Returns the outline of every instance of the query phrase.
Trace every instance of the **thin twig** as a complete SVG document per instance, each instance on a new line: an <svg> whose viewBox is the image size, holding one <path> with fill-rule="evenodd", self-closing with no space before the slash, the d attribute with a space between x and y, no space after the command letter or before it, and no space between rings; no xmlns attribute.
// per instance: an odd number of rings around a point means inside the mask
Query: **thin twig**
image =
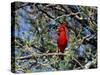
<svg viewBox="0 0 100 75"><path fill-rule="evenodd" d="M82 69L85 67L77 60L77 59L73 57L73 60L79 64Z"/></svg>
<svg viewBox="0 0 100 75"><path fill-rule="evenodd" d="M63 53L43 53L41 54L33 53L30 55L21 57L17 57L16 60L29 59L35 57L46 56L59 55L67 55Z"/></svg>
<svg viewBox="0 0 100 75"><path fill-rule="evenodd" d="M53 19L55 18L49 14L44 10L38 7L40 6L36 5L35 5L38 9L40 11L44 13L49 17Z"/></svg>
<svg viewBox="0 0 100 75"><path fill-rule="evenodd" d="M78 13L72 13L65 15L58 16L58 17L53 20L56 20L61 17L65 17L64 16L66 17L74 15L73 16L80 14L80 12L76 12Z"/></svg>
<svg viewBox="0 0 100 75"><path fill-rule="evenodd" d="M33 57L33 55L27 55L29 56L17 57L16 60L18 60L29 59Z"/></svg>
<svg viewBox="0 0 100 75"><path fill-rule="evenodd" d="M30 3L26 3L19 5L21 6L16 5L17 4L16 2L15 6L16 4L15 10L17 10L26 6L33 5Z"/></svg>

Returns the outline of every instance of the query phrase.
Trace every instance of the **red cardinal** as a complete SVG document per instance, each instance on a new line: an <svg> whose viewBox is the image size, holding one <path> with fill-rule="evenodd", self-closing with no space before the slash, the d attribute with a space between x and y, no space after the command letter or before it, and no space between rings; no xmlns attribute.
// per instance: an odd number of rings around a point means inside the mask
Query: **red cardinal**
<svg viewBox="0 0 100 75"><path fill-rule="evenodd" d="M57 32L58 36L57 41L57 46L59 50L58 51L62 53L64 53L64 51L66 47L68 42L68 38L66 34L66 32L67 28L66 28L64 23L61 23L59 27L58 25ZM65 57L60 55L59 57L63 60L64 58Z"/></svg>

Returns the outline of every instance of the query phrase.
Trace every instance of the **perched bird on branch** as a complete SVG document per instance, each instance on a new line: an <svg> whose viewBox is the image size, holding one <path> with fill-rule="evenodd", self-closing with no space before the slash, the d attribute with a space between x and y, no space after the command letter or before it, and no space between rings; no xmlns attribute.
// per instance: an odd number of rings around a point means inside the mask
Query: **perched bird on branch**
<svg viewBox="0 0 100 75"><path fill-rule="evenodd" d="M58 52L64 53L64 51L67 45L68 41L68 37L66 31L67 31L66 24L64 23L60 23L60 24L57 29L57 33L58 37L57 38L57 42ZM59 56L63 61L64 57L64 56L61 55Z"/></svg>

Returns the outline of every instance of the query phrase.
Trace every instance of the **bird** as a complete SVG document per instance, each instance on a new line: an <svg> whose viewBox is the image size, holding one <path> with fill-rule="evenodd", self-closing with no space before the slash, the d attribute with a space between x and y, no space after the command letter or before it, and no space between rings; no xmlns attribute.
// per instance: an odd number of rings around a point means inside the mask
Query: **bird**
<svg viewBox="0 0 100 75"><path fill-rule="evenodd" d="M57 28L57 42L58 52L64 53L64 51L68 43L68 36L66 32L67 30L66 24L64 23L60 23L58 27ZM60 55L58 56L63 60L64 60L64 56Z"/></svg>

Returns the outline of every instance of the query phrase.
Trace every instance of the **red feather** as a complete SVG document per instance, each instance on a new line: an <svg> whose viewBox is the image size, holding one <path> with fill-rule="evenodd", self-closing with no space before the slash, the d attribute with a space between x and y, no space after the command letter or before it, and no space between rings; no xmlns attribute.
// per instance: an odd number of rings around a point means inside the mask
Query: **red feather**
<svg viewBox="0 0 100 75"><path fill-rule="evenodd" d="M58 35L57 42L57 46L62 54L63 52L64 54L64 51L67 45L68 41L68 36L66 34L66 29L65 24L61 24L57 29ZM62 60L63 58L64 60L64 56L60 56Z"/></svg>

